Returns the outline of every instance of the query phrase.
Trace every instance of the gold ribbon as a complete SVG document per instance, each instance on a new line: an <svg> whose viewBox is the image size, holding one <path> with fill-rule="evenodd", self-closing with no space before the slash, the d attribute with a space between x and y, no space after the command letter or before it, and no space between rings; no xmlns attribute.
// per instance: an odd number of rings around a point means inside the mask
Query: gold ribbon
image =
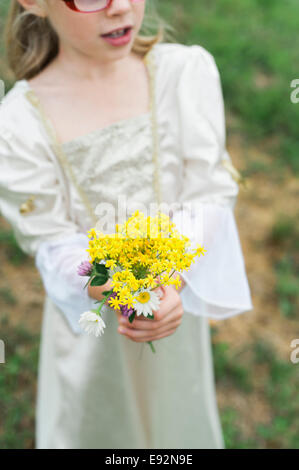
<svg viewBox="0 0 299 470"><path fill-rule="evenodd" d="M238 184L242 189L247 190L249 189L250 185L248 179L249 178L244 177L233 165L230 160L226 159L223 159L221 163L228 170L232 177Z"/></svg>

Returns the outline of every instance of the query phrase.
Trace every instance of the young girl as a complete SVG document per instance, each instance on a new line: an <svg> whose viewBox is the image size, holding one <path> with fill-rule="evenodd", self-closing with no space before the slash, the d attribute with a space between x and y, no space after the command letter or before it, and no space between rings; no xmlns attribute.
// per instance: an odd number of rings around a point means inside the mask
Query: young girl
<svg viewBox="0 0 299 470"><path fill-rule="evenodd" d="M150 37L139 34L153 0L12 0L6 28L8 61L17 81L1 102L0 112L0 207L2 214L11 224L21 248L35 258L46 292L40 350L36 423L36 448L225 448L215 391L209 319L222 319L253 309L240 242L233 212L239 188L239 174L233 167L225 146L225 121L220 76L213 56L201 46L164 42L162 33ZM181 291L168 285L154 320L137 318L131 326L126 320L124 333L120 332L120 318L109 305L104 305L103 318L108 327L100 338L85 335L78 324L81 313L94 307L95 300L102 298L103 287L83 289L86 279L77 275L77 267L87 256L88 241L87 232L97 220L95 209L100 202L117 207L121 196L129 203L142 203L147 207L152 203L181 204L172 213L178 228L203 245L206 251L182 277ZM147 346L139 358L140 344L150 340L155 341L156 355ZM117 39L110 31L122 29ZM198 231L202 221L203 232Z"/></svg>

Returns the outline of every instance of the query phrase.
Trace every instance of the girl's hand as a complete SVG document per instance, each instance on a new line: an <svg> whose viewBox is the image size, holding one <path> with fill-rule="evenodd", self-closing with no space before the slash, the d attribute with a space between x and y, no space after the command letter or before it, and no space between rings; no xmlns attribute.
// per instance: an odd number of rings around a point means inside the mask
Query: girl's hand
<svg viewBox="0 0 299 470"><path fill-rule="evenodd" d="M134 318L132 323L125 317L119 315L119 333L123 334L135 342L141 342L154 341L173 334L181 323L183 314L183 309L181 299L178 290L173 286L161 286L156 289L162 290L163 294L164 294L160 302L160 306L158 310L153 312L154 316L154 319L147 318L142 315ZM125 329L124 333L120 333L120 327Z"/></svg>
<svg viewBox="0 0 299 470"><path fill-rule="evenodd" d="M88 295L92 298L99 301L103 300L104 296L103 297L102 292L107 291L112 289L111 282L112 284L112 280L110 279L109 279L108 280L104 285L100 286L90 286L90 284L88 284ZM108 304L108 300L106 300L104 305L111 306Z"/></svg>

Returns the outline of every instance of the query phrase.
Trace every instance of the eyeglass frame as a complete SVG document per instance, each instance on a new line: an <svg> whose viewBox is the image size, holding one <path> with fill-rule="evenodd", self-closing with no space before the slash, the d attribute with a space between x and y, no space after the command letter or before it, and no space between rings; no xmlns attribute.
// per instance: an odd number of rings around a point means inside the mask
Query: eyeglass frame
<svg viewBox="0 0 299 470"><path fill-rule="evenodd" d="M113 0L106 0L106 6L95 10L89 11L83 11L77 8L75 4L75 0L62 0L66 5L68 8L74 11L82 13L91 13L101 11L109 7L111 4ZM132 0L130 1L135 2L143 1L145 0Z"/></svg>

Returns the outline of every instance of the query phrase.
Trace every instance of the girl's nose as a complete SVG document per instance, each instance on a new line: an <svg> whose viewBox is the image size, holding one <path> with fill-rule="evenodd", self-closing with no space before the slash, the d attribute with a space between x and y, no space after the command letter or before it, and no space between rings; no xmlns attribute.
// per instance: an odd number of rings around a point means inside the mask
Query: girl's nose
<svg viewBox="0 0 299 470"><path fill-rule="evenodd" d="M132 0L112 0L108 8L107 9L107 15L112 14L125 12L130 10L132 6Z"/></svg>

